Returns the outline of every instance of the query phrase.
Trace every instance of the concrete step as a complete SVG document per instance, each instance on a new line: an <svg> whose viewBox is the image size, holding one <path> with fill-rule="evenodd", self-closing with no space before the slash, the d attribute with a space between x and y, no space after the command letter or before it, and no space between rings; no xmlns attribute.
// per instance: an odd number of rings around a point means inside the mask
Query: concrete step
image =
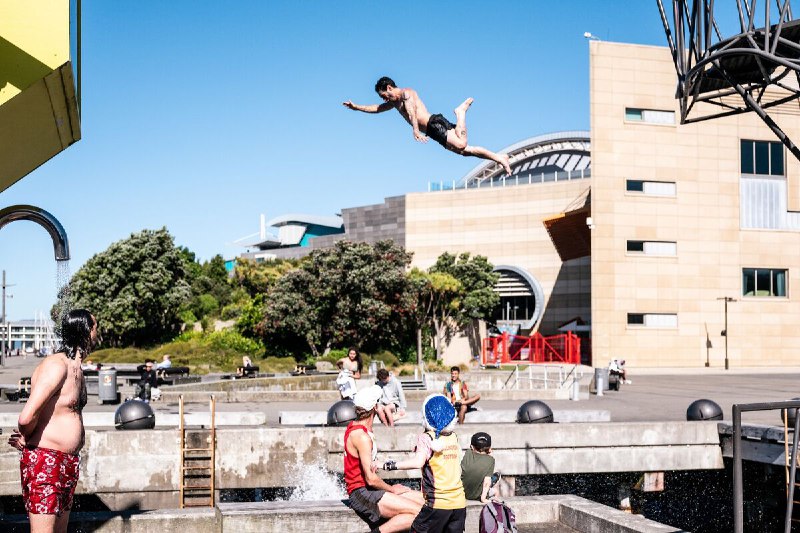
<svg viewBox="0 0 800 533"><path fill-rule="evenodd" d="M401 383L404 390L426 390L426 386L424 381L420 380L400 380Z"/></svg>
<svg viewBox="0 0 800 533"><path fill-rule="evenodd" d="M610 412L606 410L554 410L554 422L561 423L600 422L611 422ZM317 411L281 411L279 415L279 424L284 425L307 425L312 426L325 425L327 421L327 412ZM469 412L465 418L465 423L516 423L517 410L478 410ZM407 412L406 416L396 421L397 425L421 424L421 413L416 411Z"/></svg>

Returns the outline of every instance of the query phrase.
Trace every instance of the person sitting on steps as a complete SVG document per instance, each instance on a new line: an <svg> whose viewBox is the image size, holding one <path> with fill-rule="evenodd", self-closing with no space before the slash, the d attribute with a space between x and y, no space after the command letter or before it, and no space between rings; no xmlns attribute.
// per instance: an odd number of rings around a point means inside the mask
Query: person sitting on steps
<svg viewBox="0 0 800 533"><path fill-rule="evenodd" d="M454 365L451 369L451 380L445 384L443 392L446 397L449 398L455 408L458 415L458 423L463 424L466 413L473 405L479 401L481 395L477 394L470 396L466 382L460 380L460 368Z"/></svg>

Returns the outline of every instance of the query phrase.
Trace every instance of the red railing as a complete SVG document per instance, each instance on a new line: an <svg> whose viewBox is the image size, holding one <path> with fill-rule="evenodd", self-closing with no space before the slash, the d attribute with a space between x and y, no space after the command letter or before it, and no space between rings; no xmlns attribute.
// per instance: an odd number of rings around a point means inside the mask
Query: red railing
<svg viewBox="0 0 800 533"><path fill-rule="evenodd" d="M537 332L532 337L504 334L483 339L482 345L481 362L483 366L507 364L531 364L546 363L581 364L581 340L575 334L570 332L563 334L545 337Z"/></svg>

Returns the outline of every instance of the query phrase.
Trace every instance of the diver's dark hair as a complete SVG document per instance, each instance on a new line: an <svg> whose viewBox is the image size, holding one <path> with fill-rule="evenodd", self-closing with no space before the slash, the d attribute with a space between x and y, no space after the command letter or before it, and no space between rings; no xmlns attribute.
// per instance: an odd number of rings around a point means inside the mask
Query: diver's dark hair
<svg viewBox="0 0 800 533"><path fill-rule="evenodd" d="M450 370L451 372L454 371L458 371L460 373L461 370L459 366L452 366Z"/></svg>
<svg viewBox="0 0 800 533"><path fill-rule="evenodd" d="M349 356L350 351L355 351L356 355L355 362L356 360L357 366L357 370L360 374L363 368L363 363L360 352L359 352L357 348L351 346L348 350L348 358Z"/></svg>
<svg viewBox="0 0 800 533"><path fill-rule="evenodd" d="M375 91L378 92L385 91L389 85L397 88L397 84L390 78L385 76L380 78L377 82L375 86Z"/></svg>
<svg viewBox="0 0 800 533"><path fill-rule="evenodd" d="M84 309L73 309L62 318L61 331L61 343L59 350L71 359L75 359L79 350L84 356L90 353L92 347L91 336L91 331L95 324L95 320L91 313Z"/></svg>

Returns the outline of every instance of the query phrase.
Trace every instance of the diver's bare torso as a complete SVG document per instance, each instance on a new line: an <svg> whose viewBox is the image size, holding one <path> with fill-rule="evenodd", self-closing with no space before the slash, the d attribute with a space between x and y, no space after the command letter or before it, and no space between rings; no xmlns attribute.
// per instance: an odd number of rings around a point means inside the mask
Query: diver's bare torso
<svg viewBox="0 0 800 533"><path fill-rule="evenodd" d="M423 133L427 131L427 126L431 115L417 93L417 92L410 88L406 88L402 90L402 97L399 101L395 103L395 107L401 115L409 124L413 126L409 113L408 108L412 106L416 111L417 123L419 128Z"/></svg>

